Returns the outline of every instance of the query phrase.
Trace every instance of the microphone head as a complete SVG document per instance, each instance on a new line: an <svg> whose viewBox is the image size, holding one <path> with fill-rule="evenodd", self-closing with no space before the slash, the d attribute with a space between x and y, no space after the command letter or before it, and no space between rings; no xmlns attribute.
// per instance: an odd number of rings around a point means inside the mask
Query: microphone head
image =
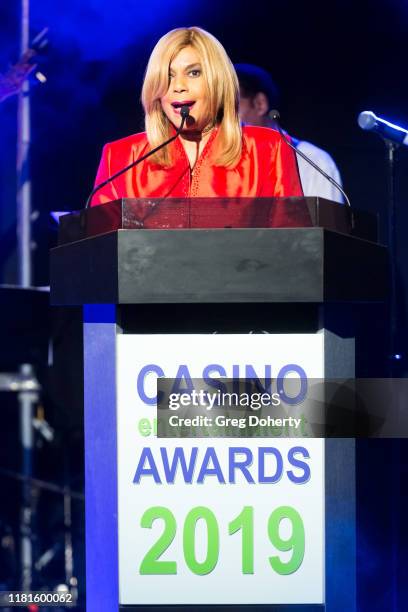
<svg viewBox="0 0 408 612"><path fill-rule="evenodd" d="M190 109L188 105L183 105L180 110L181 117L185 119L189 116L190 112Z"/></svg>
<svg viewBox="0 0 408 612"><path fill-rule="evenodd" d="M358 124L361 129L365 130L369 130L373 129L376 124L377 120L377 118L375 114L371 111L364 111L359 114L358 119Z"/></svg>
<svg viewBox="0 0 408 612"><path fill-rule="evenodd" d="M278 110L276 109L272 109L268 114L269 118L274 121L279 121L280 119L280 114Z"/></svg>

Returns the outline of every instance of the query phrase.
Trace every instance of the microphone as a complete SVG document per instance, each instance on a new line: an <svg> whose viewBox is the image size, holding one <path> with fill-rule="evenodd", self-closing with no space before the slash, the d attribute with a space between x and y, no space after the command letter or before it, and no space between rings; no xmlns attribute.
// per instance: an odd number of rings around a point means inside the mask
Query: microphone
<svg viewBox="0 0 408 612"><path fill-rule="evenodd" d="M408 146L408 131L401 127L391 123L384 119L378 117L371 111L362 111L358 117L358 125L364 130L371 131L378 134L383 138L398 144L402 144Z"/></svg>
<svg viewBox="0 0 408 612"><path fill-rule="evenodd" d="M117 172L101 183L94 187L87 200L85 206L85 210L89 207L93 196L102 188L121 175L137 165L176 139L180 134L189 115L190 110L188 105L183 105L180 110L181 118L182 118L181 123L175 134L170 138L130 164Z"/></svg>
<svg viewBox="0 0 408 612"><path fill-rule="evenodd" d="M292 144L283 131L279 123L280 115L278 110L274 109L269 112L269 117L275 122L279 132L282 137L289 146L294 150L297 155L299 155L307 162L318 172L322 175L333 185L339 190L344 197L346 202L349 207L351 207L350 201L347 195L341 186L329 175L324 171L311 159L301 151L299 150Z"/></svg>

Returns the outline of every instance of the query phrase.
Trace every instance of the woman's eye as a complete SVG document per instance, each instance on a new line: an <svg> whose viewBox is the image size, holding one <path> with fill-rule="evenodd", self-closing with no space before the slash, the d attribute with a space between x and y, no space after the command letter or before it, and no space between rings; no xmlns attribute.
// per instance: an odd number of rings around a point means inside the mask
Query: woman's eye
<svg viewBox="0 0 408 612"><path fill-rule="evenodd" d="M201 75L201 70L197 69L193 69L195 70L190 70L189 75L193 77L197 77Z"/></svg>

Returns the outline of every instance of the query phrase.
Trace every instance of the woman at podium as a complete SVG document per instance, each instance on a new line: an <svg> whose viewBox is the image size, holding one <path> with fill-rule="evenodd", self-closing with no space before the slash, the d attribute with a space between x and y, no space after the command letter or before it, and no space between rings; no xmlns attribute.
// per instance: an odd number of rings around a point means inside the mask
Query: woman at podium
<svg viewBox="0 0 408 612"><path fill-rule="evenodd" d="M97 205L123 197L159 198L214 197L269 197L302 196L302 191L295 158L293 152L276 131L266 128L241 126L238 113L239 88L235 70L222 45L212 35L197 27L173 29L158 41L148 62L141 98L145 113L146 131L105 145L96 178L96 186L173 136L182 123L181 107L188 107L188 116L180 135L168 145L107 184L92 197L91 205Z"/></svg>

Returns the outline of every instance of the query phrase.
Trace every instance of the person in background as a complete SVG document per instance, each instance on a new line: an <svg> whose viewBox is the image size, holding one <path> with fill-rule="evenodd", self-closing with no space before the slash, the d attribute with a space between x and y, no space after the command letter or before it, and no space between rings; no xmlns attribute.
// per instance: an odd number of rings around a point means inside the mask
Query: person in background
<svg viewBox="0 0 408 612"><path fill-rule="evenodd" d="M240 87L240 104L239 111L242 122L247 125L267 127L277 129L275 122L269 115L270 111L279 107L279 92L277 87L270 75L267 71L255 65L243 63L235 65ZM309 196L318 196L337 202L344 203L343 197L339 190L299 155L297 155L298 166L304 195ZM339 171L332 157L325 151L306 141L298 140L291 136L292 143L338 183L342 185Z"/></svg>
<svg viewBox="0 0 408 612"><path fill-rule="evenodd" d="M91 202L92 206L124 197L148 198L223 197L243 198L303 196L294 153L278 132L258 127L241 126L238 110L239 96L238 80L233 65L219 41L199 27L175 29L161 38L154 48L148 63L141 98L145 113L146 132L135 134L105 145L96 180L98 185L172 136L181 125L181 106L189 106L189 116L181 133L172 143L112 181L95 193Z"/></svg>

